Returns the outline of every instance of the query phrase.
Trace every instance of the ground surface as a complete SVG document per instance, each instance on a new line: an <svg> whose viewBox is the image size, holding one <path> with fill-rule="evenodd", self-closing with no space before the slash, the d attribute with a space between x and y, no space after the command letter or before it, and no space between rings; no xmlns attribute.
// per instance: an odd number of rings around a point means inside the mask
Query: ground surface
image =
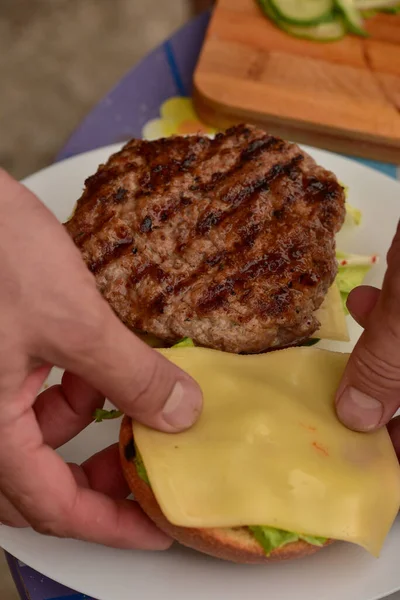
<svg viewBox="0 0 400 600"><path fill-rule="evenodd" d="M65 140L95 103L144 55L189 19L193 6L189 0L90 0L0 0L0 165L17 177L22 177L50 163Z"/></svg>

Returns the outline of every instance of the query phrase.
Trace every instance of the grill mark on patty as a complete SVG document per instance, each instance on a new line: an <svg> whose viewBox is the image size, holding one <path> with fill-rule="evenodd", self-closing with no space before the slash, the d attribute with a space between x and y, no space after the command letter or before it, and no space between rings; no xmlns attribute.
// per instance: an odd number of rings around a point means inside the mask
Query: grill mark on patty
<svg viewBox="0 0 400 600"><path fill-rule="evenodd" d="M246 202L250 202L252 197L257 193L263 191L268 191L271 183L278 177L285 175L290 175L291 171L297 167L298 163L303 160L303 156L299 154L286 163L278 163L272 167L267 174L241 188L240 190L232 189L222 199L230 205L232 210L211 212L204 216L196 225L196 234L203 235L209 233L212 228L222 223L225 219L230 218L239 207Z"/></svg>
<svg viewBox="0 0 400 600"><path fill-rule="evenodd" d="M341 191L338 188L337 182L334 181L320 180L314 176L307 175L303 175L303 184L306 191L306 195L305 197L308 202L319 203L324 203L336 200Z"/></svg>
<svg viewBox="0 0 400 600"><path fill-rule="evenodd" d="M96 211L96 206L100 204L106 206L109 201L113 204L119 204L124 203L127 199L127 190L120 184L115 192L114 185L115 180L121 180L125 174L135 168L136 164L131 161L127 161L119 165L100 169L97 173L89 177L85 181L85 191L77 207L75 216L79 224L79 217L82 212L86 214L94 213L94 222L91 227L90 231L77 231L71 228L71 222L66 223L67 229L77 245L82 250L85 243L99 235L105 224L115 216L115 212L111 210L109 214L105 214L100 210ZM111 187L111 193L104 193L99 197L100 192L105 188Z"/></svg>
<svg viewBox="0 0 400 600"><path fill-rule="evenodd" d="M291 245L286 252L281 247L276 251L267 254L258 259L249 261L243 265L236 265L239 270L217 284L209 288L195 307L200 315L205 316L225 303L229 296L238 296L243 300L248 299L251 290L246 288L251 282L268 274L275 277L283 274L290 264L292 272L298 274L293 278L303 286L314 287L319 283L320 277L315 273L304 273L301 268L303 253L303 249L298 245ZM155 298L146 311L148 315L162 314L170 294L176 295L187 290L202 276L209 266L213 267L223 262L226 267L233 267L237 261L237 256L242 254L237 249L241 247L241 242L235 244L231 251L223 250L208 258L188 277L178 282L174 286L169 285ZM293 283L289 283L274 294L269 302L259 305L259 314L265 316L276 316L284 311L288 304ZM253 314L245 318L240 318L241 322L249 321L254 315ZM261 231L261 224L257 223L256 231ZM146 270L144 274L150 274L151 270ZM167 274L164 281L170 280ZM162 280L158 277L158 282Z"/></svg>
<svg viewBox="0 0 400 600"><path fill-rule="evenodd" d="M114 184L115 180L120 180L125 174L136 170L137 164L127 159L126 161L106 168L104 167L95 174L85 180L85 186L86 190L85 195L85 199L96 199L96 197L103 188L111 183ZM119 186L117 192L124 186ZM115 194L115 190L113 189L113 193Z"/></svg>
<svg viewBox="0 0 400 600"><path fill-rule="evenodd" d="M152 220L150 216L146 216L143 220L140 226L140 231L143 233L148 233L152 231L153 223L152 225Z"/></svg>
<svg viewBox="0 0 400 600"><path fill-rule="evenodd" d="M173 186L176 178L187 172L194 177L194 173L202 160L201 153L197 155L193 152L181 161L173 159L165 163L159 163L150 169L151 162L155 159L154 146L151 142L144 142L141 148L141 158L145 160L148 169L144 177L139 181L140 186L135 195L137 199L141 196L157 191L160 186L165 187L166 182ZM225 172L216 177L214 172L209 180L198 185L198 193L214 190L216 183L220 184L244 167L247 162L268 151L280 151L284 143L281 139L269 135L265 136L251 143L239 156L235 164ZM120 178L136 164L131 162L127 161L124 169L119 170L114 167L105 172L101 171L86 180L89 194L93 194L97 192L118 174ZM179 207L189 205L192 201L185 196L178 199L172 199L170 204L152 212L161 222L165 222L179 211ZM264 183L260 180L239 191L236 196L228 193L223 200L230 203L234 209L241 205L248 197L262 189ZM210 230L213 226L218 225L235 210L231 210L224 216L222 211L218 214L211 213L198 223L198 233L203 234ZM110 215L107 219L99 220L95 230L87 234L80 233L75 240L81 249L90 237L100 234L102 228L114 215ZM111 197L115 203L125 202L126 198L126 191L121 185ZM153 225L151 216L146 215L142 221L140 228L141 233L151 232ZM210 160L218 154L220 144L214 144L209 140L207 159ZM95 263L96 272L101 271L114 256L111 252L110 258ZM248 128L243 128L243 136L251 133ZM236 135L233 127L227 134ZM186 244L181 244L180 252L184 251ZM165 138L164 144L169 144L171 139ZM272 167L271 177L277 175ZM279 163L274 169L280 170Z"/></svg>
<svg viewBox="0 0 400 600"><path fill-rule="evenodd" d="M280 151L284 143L281 139L268 135L252 142L238 157L235 163L226 171L222 173L212 173L211 178L206 181L198 183L191 191L200 194L211 192L217 193L216 187L222 184L245 167L248 162L265 152ZM193 152L183 161L172 160L163 164L158 164L148 172L146 181L141 180L141 190L137 192L138 197L151 191L161 193L160 187L167 181L171 188L175 185L177 179L187 172L196 180L196 172L199 166L204 160L201 153L197 155ZM180 194L171 198L169 204L153 208L152 215L164 223L176 214L182 206L188 206L194 200L184 195ZM249 185L249 189L245 188L237 194L238 198L235 201L234 194L226 194L222 200L233 205L244 202L248 193L256 193L262 186L262 182L258 185L253 183ZM207 229L220 223L220 215L215 216L211 213L204 218L204 224L199 223L199 234L206 233ZM211 140L207 151L206 160L211 160L219 153L219 145L213 145ZM144 153L146 159L151 160L149 151ZM145 232L145 225L144 220L140 229ZM180 251L184 250L186 244L182 244ZM159 176L158 180L154 177L154 173ZM150 220L150 215L145 218Z"/></svg>
<svg viewBox="0 0 400 600"><path fill-rule="evenodd" d="M258 236L262 231L265 224L259 221L257 222L247 222L244 226L239 229L239 233L241 236L241 242L240 246L242 251L245 249L253 247L257 240Z"/></svg>
<svg viewBox="0 0 400 600"><path fill-rule="evenodd" d="M136 199L154 194L163 194L177 183L177 179L187 174L195 178L194 171L203 161L202 155L204 151L205 140L209 145L212 141L197 137L198 148L188 155L182 150L182 157L178 159L169 155L168 146L172 145L176 151L177 142L183 150L190 147L187 138L167 138L158 141L166 147L160 157L154 143L143 141L140 149L141 157L145 162L143 169L144 173L139 182L139 188L134 195ZM146 230L146 219L158 219L162 222L166 222L170 216L175 214L181 206L188 206L192 200L185 195L179 194L179 197L171 198L170 203L162 206L152 206L151 215L146 215L141 226Z"/></svg>
<svg viewBox="0 0 400 600"><path fill-rule="evenodd" d="M90 270L93 274L97 274L104 269L107 264L131 252L133 247L133 236L128 233L124 237L120 237L112 242L107 244L106 248L101 256L98 260L92 260L88 266Z"/></svg>
<svg viewBox="0 0 400 600"><path fill-rule="evenodd" d="M255 159L260 157L266 151L281 151L284 145L284 141L271 135L267 135L262 138L257 139L250 143L248 147L243 150L240 155L240 162L247 162Z"/></svg>
<svg viewBox="0 0 400 600"><path fill-rule="evenodd" d="M303 174L303 183L306 192L305 199L308 204L316 206L321 210L325 227L335 232L338 231L337 224L337 203L340 198L341 190L336 181L332 180L320 180L314 176L306 175Z"/></svg>
<svg viewBox="0 0 400 600"><path fill-rule="evenodd" d="M171 216L174 216L181 207L186 207L192 204L193 199L184 194L180 193L171 199L170 204L161 206L157 205L152 209L153 220L159 220L160 223L166 223Z"/></svg>
<svg viewBox="0 0 400 600"><path fill-rule="evenodd" d="M161 267L157 265L152 263L146 262L139 267L130 277L130 281L132 284L136 284L145 277L148 276L162 284L170 278L165 271Z"/></svg>
<svg viewBox="0 0 400 600"><path fill-rule="evenodd" d="M136 199L154 190L156 186L149 173L154 171L161 176L163 181L170 179L175 175L180 175L183 171L187 171L191 166L195 167L194 161L197 157L194 152L182 161L172 160L165 164L160 164L150 170L151 161L154 157L153 145L149 142L143 142L144 149L141 153L141 157L145 162L145 177L139 181L140 187L135 195ZM133 238L126 238L113 243L111 247L106 250L100 259L90 262L89 267L93 274L97 274L106 268L109 263L132 250L132 247L125 247L133 244ZM111 168L106 173L100 172L86 180L87 193L93 194L93 189L97 192L116 176L117 169ZM74 241L82 248L90 237L99 236L104 226L114 216L113 212L105 218L101 219L93 230L84 234L80 233ZM146 268L140 268L136 274L131 277L131 281L137 283L146 276L156 273L157 269L151 269L148 264ZM142 221L140 227L141 233L150 233L153 227L152 218L147 214ZM165 222L169 215L168 211L176 213L173 206L162 209L160 219ZM190 201L187 197L183 196L176 205L188 205ZM132 163L126 162L124 170L119 172L119 177L123 176ZM165 139L165 143L170 143L169 139ZM119 193L121 189L121 185L116 192ZM157 277L158 281L166 279Z"/></svg>
<svg viewBox="0 0 400 600"><path fill-rule="evenodd" d="M266 135L262 138L256 140L246 149L241 152L233 166L226 171L222 172L212 173L211 179L196 186L196 190L200 193L206 193L214 190L216 184L220 184L231 178L235 174L245 167L250 160L253 160L257 157L261 158L262 153L267 152L275 152L281 150L282 146L282 141L281 139ZM217 150L214 149L213 157L217 154Z"/></svg>
<svg viewBox="0 0 400 600"><path fill-rule="evenodd" d="M113 202L116 204L122 203L126 202L127 198L128 190L120 186L115 194L112 198Z"/></svg>
<svg viewBox="0 0 400 600"><path fill-rule="evenodd" d="M219 219L214 215L208 215L210 220L207 224L207 229L202 225L197 225L196 230L198 235L204 235L210 231L212 225L220 224L223 220L229 216L247 200L250 200L252 196L263 187L266 189L272 181L279 177L289 174L293 168L296 168L299 162L303 159L303 155L297 155L288 162L275 164L270 170L265 177L246 187L244 194L233 194L232 197L233 210L224 212ZM168 300L168 296L174 295L190 287L199 276L204 273L210 265L209 261L213 262L213 257L209 257L199 265L199 267L186 278L165 290L150 303L146 311L149 315L153 313L153 306L156 313L162 312L161 309ZM243 237L241 243L236 243L232 251L234 253L240 253L246 247L252 246L261 230L261 224L256 223L245 228ZM151 274L145 267L131 277L131 281L136 284L140 282L145 276ZM211 220L215 218L215 223ZM181 253L184 248L180 248Z"/></svg>
<svg viewBox="0 0 400 600"><path fill-rule="evenodd" d="M245 286L252 280L263 277L267 273L275 275L280 275L287 267L290 261L289 255L281 251L279 252L273 252L263 255L261 258L250 261L240 268L237 273L231 275L223 281L209 288L197 304L198 311L204 316L217 308L221 307L232 293L232 289L237 294L244 290ZM278 301L274 300L275 304Z"/></svg>
<svg viewBox="0 0 400 600"><path fill-rule="evenodd" d="M216 257L208 257L187 277L173 284L169 283L169 285L149 303L145 310L147 316L163 313L165 305L171 296L184 292L194 284L206 271L212 263L217 264L223 258L217 253ZM272 182L285 175L289 175L293 168L294 170L304 157L300 154L295 156L287 162L274 165L263 179L257 181L261 185L268 185ZM241 255L247 247L254 245L257 236L261 232L262 228L261 223L253 223L244 228L243 235L241 241L236 243L230 251L226 250L224 255ZM223 286L215 292L217 298L221 298L224 293L225 297L239 293L228 284L226 285L218 284ZM147 275L151 275L151 270L144 268L131 277L131 282L137 284ZM213 310L211 300L205 300L199 303L198 310L204 314ZM239 196L241 200L236 209L244 202L244 198L251 199L247 195ZM243 277L239 275L235 285L238 285L242 281L242 288L244 284ZM216 299L214 309L219 304ZM254 195L257 190L253 188L252 194ZM229 211L230 217L233 211ZM202 235L206 234L205 230Z"/></svg>
<svg viewBox="0 0 400 600"><path fill-rule="evenodd" d="M96 195L104 185L106 185L111 181L116 179L120 174L120 169L116 166L109 168L104 168L100 169L97 173L89 177L85 181L85 185L86 189L85 200L93 200L93 196L97 196Z"/></svg>
<svg viewBox="0 0 400 600"><path fill-rule="evenodd" d="M106 224L110 222L115 215L113 211L111 211L108 213L100 214L100 215L92 229L89 231L78 231L74 236L73 234L73 239L78 248L82 249L86 242L100 233Z"/></svg>
<svg viewBox="0 0 400 600"><path fill-rule="evenodd" d="M204 150L204 144L199 142L202 138L196 137L195 140L199 147L194 148L188 155L187 150L192 147L193 140L190 141L185 138L179 138L173 137L159 140L160 145L165 147L161 153L155 144L151 142L144 141L140 150L141 156L145 161L147 169L140 181L141 189L138 193L160 192L170 187L176 177L181 176L186 173L191 173L196 166ZM175 155L171 157L168 151L168 146L172 146L175 152L181 151L182 156L177 159Z"/></svg>
<svg viewBox="0 0 400 600"><path fill-rule="evenodd" d="M100 277L101 289L116 311L130 328L136 324L170 342L184 330L200 344L215 346L233 351L262 349L308 336L312 305L320 303L335 274L336 263L328 257L334 253L333 231L340 228L343 217L343 193L333 176L317 165L295 146L248 126L237 126L216 137L215 141L197 136L159 140L152 142L135 141L129 144L103 167L111 176L111 182L103 173L96 194L89 188L84 193L77 211L68 229L71 234L92 229L85 239L91 238L82 253L97 275L110 264L110 271ZM245 328L229 332L230 315L234 321L255 319L256 336ZM115 242L115 232L121 221L128 226L130 237ZM158 251L155 242L167 240L171 250L167 256ZM111 225L100 225L98 219L103 210L110 212ZM132 166L136 169L134 180L121 174ZM120 306L119 285L126 296L126 306ZM295 263L288 265L282 258L282 252L287 252ZM273 179L262 187L263 172ZM219 331L214 317L221 318L223 327ZM202 221L205 232L200 234L196 229ZM127 194L117 194L121 188L129 190ZM287 165L298 158L299 164ZM251 194L251 186L260 187ZM227 209L221 210L224 201Z"/></svg>

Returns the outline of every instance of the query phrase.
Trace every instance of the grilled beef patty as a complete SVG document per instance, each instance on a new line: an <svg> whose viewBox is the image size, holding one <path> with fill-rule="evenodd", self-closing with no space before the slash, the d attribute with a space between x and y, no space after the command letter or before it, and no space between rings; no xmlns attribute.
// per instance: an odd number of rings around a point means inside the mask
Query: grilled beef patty
<svg viewBox="0 0 400 600"><path fill-rule="evenodd" d="M227 351L251 353L288 345L308 339L320 326L313 313L321 304L336 275L335 234L340 228L345 217L344 192L333 174L321 167L296 145L272 136L252 126L239 125L212 139L203 136L173 137L154 141L132 140L85 182L85 190L72 217L65 226L95 277L99 289L123 322L133 330L151 333L170 345L185 336L191 337L197 344Z"/></svg>

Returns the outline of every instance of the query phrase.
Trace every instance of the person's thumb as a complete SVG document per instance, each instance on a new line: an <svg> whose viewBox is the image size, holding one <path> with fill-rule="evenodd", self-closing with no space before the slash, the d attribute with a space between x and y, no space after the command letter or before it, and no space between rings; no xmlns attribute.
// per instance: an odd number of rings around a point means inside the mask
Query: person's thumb
<svg viewBox="0 0 400 600"><path fill-rule="evenodd" d="M168 432L173 432L189 428L197 419L202 409L202 392L193 379L139 339L122 324L114 314L105 301L100 300L101 307L91 322L81 320L79 327L63 336L48 340L46 359L59 366L79 376L103 394L125 414L153 428Z"/></svg>
<svg viewBox="0 0 400 600"><path fill-rule="evenodd" d="M359 431L371 431L387 424L400 405L400 271L392 260L389 265L381 293L371 288L359 289L349 300L349 309L361 325L365 328L350 358L336 397L336 406L339 419L349 428ZM352 304L357 297L358 307Z"/></svg>

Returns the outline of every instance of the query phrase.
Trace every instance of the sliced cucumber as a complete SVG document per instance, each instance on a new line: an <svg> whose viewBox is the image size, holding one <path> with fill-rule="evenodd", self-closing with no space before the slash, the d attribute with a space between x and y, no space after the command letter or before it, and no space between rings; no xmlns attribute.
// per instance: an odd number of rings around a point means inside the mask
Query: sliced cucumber
<svg viewBox="0 0 400 600"><path fill-rule="evenodd" d="M281 29L290 35L298 38L322 42L330 42L340 40L346 33L346 29L343 21L339 18L331 16L329 21L326 21L314 26L300 26L290 24L280 18L270 0L258 0L260 6L264 13Z"/></svg>
<svg viewBox="0 0 400 600"><path fill-rule="evenodd" d="M355 7L354 0L335 0L335 4L342 14L345 22L349 31L357 35L361 36L368 37L368 32L364 28L364 24L359 10Z"/></svg>
<svg viewBox="0 0 400 600"><path fill-rule="evenodd" d="M386 9L399 6L399 0L354 0L355 7L359 10L372 10L376 9L377 10Z"/></svg>
<svg viewBox="0 0 400 600"><path fill-rule="evenodd" d="M258 3L260 7L267 17L268 17L277 24L278 18L278 17L269 0L258 0Z"/></svg>
<svg viewBox="0 0 400 600"><path fill-rule="evenodd" d="M333 8L333 0L270 0L271 3L278 16L289 24L306 26L311 25L315 25L326 20L332 14Z"/></svg>
<svg viewBox="0 0 400 600"><path fill-rule="evenodd" d="M345 36L347 31L343 21L339 19L336 19L329 22L323 22L317 25L313 26L304 27L292 25L281 22L280 27L288 33L296 37L312 41L327 42L331 42L339 40Z"/></svg>

